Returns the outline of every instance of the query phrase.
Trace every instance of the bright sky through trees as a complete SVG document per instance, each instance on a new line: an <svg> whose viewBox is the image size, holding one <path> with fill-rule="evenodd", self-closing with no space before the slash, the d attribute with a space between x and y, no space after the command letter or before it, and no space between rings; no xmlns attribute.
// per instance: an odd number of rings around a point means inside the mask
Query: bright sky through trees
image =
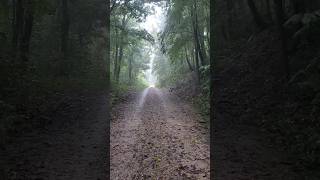
<svg viewBox="0 0 320 180"><path fill-rule="evenodd" d="M142 23L142 27L147 30L150 34L159 33L162 27L163 21L165 17L165 15L163 9L159 6L152 4L148 4L147 6L153 7L155 11L154 10L154 14L149 14L151 15L147 16L146 21Z"/></svg>
<svg viewBox="0 0 320 180"><path fill-rule="evenodd" d="M165 16L163 9L159 6L152 4L149 4L145 5L154 8L154 14L150 14L149 17L148 15L145 22L141 23L141 28L146 29L149 33L153 35L156 40L157 36L157 35L161 30L162 29ZM154 87L156 82L156 78L153 74L152 72L153 64L155 56L155 50L156 46L153 46L151 49L150 62L149 67L150 65L150 69L146 71L147 80L149 84L150 87Z"/></svg>

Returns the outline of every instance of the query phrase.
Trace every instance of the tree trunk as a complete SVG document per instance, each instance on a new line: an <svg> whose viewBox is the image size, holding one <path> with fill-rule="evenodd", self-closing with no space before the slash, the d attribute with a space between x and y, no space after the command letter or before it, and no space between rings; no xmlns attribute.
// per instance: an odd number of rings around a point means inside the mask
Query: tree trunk
<svg viewBox="0 0 320 180"><path fill-rule="evenodd" d="M14 0L13 3L13 8L14 15L12 25L13 25L12 48L14 57L17 57L19 72L18 70L19 78L19 85L21 89L24 89L23 93L17 95L19 98L19 108L23 109L27 109L29 102L29 93L30 95L28 72L29 70L28 65L29 57L30 43L32 31L33 23L33 7L32 0Z"/></svg>
<svg viewBox="0 0 320 180"><path fill-rule="evenodd" d="M194 70L189 60L188 53L187 52L187 48L185 48L185 55L186 61L190 70L190 71L194 71Z"/></svg>
<svg viewBox="0 0 320 180"><path fill-rule="evenodd" d="M68 48L69 30L70 22L69 18L68 7L68 0L61 0L62 6L62 13L61 30L61 51L63 55L64 58L67 58L68 54Z"/></svg>
<svg viewBox="0 0 320 180"><path fill-rule="evenodd" d="M12 49L15 55L16 53L17 55L17 49L19 45L19 41L21 37L22 32L23 18L23 12L24 10L23 5L23 1L21 0L13 0L13 21L12 23L13 27L12 44Z"/></svg>
<svg viewBox="0 0 320 180"><path fill-rule="evenodd" d="M216 111L216 106L215 102L217 102L217 100L214 95L221 95L218 93L214 93L214 87L218 87L214 83L215 73L217 72L212 68L217 67L214 63L217 63L217 55L216 50L218 49L217 46L216 39L217 33L217 29L218 15L216 7L217 3L218 2L214 1L210 4L210 8L212 11L212 15L213 15L210 19L210 25L211 23L210 29L210 33L212 37L214 40L211 39L210 44L210 93L210 129L211 129L210 133L210 137L214 137L215 133L215 132L211 130L214 129L216 120L218 118L214 118L216 117L215 109ZM211 164L215 164L215 162L212 157L210 163ZM211 179L214 179L214 175L211 174Z"/></svg>
<svg viewBox="0 0 320 180"><path fill-rule="evenodd" d="M33 15L32 0L26 0L24 15L23 22L24 20L22 31L20 46L20 56L22 61L27 62L29 57L30 41L32 32L33 22Z"/></svg>
<svg viewBox="0 0 320 180"><path fill-rule="evenodd" d="M226 22L226 26L225 30L226 36L228 39L233 39L232 34L233 36L233 30L232 32L233 28L233 2L230 0L226 0L226 9L227 7L226 15L227 13Z"/></svg>
<svg viewBox="0 0 320 180"><path fill-rule="evenodd" d="M197 17L197 10L196 5L197 7L196 0L194 0L194 5L192 13L193 23L193 27L194 39L196 47L196 49L198 53L200 58L201 64L203 67L206 63L205 62L205 58L202 51L201 52L201 48L199 40L199 33Z"/></svg>
<svg viewBox="0 0 320 180"><path fill-rule="evenodd" d="M199 54L198 49L195 47L197 46L195 42L194 46L195 46L194 50L195 64L196 68L195 66L197 79L197 84L200 85L200 69L199 60L199 56L198 56Z"/></svg>
<svg viewBox="0 0 320 180"><path fill-rule="evenodd" d="M207 15L207 20L206 25L207 25L206 29L207 35L206 33L207 37L207 41L209 45L210 43L210 10L209 8Z"/></svg>
<svg viewBox="0 0 320 180"><path fill-rule="evenodd" d="M133 62L132 56L128 59L129 63L128 61L129 66L128 67L129 79L129 83L131 86L132 80L132 60Z"/></svg>
<svg viewBox="0 0 320 180"><path fill-rule="evenodd" d="M17 54L22 62L27 62L29 58L30 41L32 32L33 22L33 7L32 0L13 0L13 10L12 31L13 32L12 39L12 50L15 56Z"/></svg>
<svg viewBox="0 0 320 180"><path fill-rule="evenodd" d="M271 23L273 23L273 17L271 9L271 1L270 0L266 0L266 10L267 8L266 12L267 10L267 15L270 22Z"/></svg>
<svg viewBox="0 0 320 180"><path fill-rule="evenodd" d="M106 54L106 58L102 60L104 60L106 64L105 73L105 77L107 84L106 90L108 95L107 94L107 99L109 99L110 81L111 72L110 71L110 48L111 50L110 42L110 2L108 1L107 0L105 8L104 13L102 13L101 21L103 25L105 25L106 31L106 39L105 37L106 45L106 50L105 48ZM108 162L105 164L107 168L106 169L107 174L110 174L110 162ZM107 132L108 135L110 130L110 129L108 129ZM107 157L108 159L110 155L108 154ZM106 153L108 153L109 150L108 149ZM109 178L108 176L105 178ZM106 24L103 23L104 21ZM107 143L109 143L108 141Z"/></svg>
<svg viewBox="0 0 320 180"><path fill-rule="evenodd" d="M118 31L116 26L115 32L116 30L116 35L115 46L115 50L114 65L114 73L113 71L114 75L114 79L116 80L117 75L118 59L119 51L118 42L119 44L118 39Z"/></svg>
<svg viewBox="0 0 320 180"><path fill-rule="evenodd" d="M11 46L13 47L11 47L13 52L14 52L17 46L17 28L16 24L17 18L17 4L16 0L12 0L12 23L11 21L12 25L12 40L11 44L12 42Z"/></svg>
<svg viewBox="0 0 320 180"><path fill-rule="evenodd" d="M205 41L204 34L204 28L201 28L200 31L201 34L199 34L200 47L201 55L202 53L204 60L204 64L202 65L206 65L207 63L207 59L208 59L206 51Z"/></svg>
<svg viewBox="0 0 320 180"><path fill-rule="evenodd" d="M256 24L260 29L264 29L266 27L266 23L264 21L262 17L259 13L253 1L254 0L247 0L248 5L253 16L254 20ZM280 1L282 0L277 0Z"/></svg>
<svg viewBox="0 0 320 180"><path fill-rule="evenodd" d="M121 69L121 65L123 56L124 40L123 42L124 33L126 25L126 15L124 15L122 19L121 31L120 35L119 50L119 56L117 66L118 64L116 74L116 82L119 82L120 73Z"/></svg>
<svg viewBox="0 0 320 180"><path fill-rule="evenodd" d="M283 28L283 24L285 21L285 16L283 8L283 4L282 0L274 0L276 10L277 18L277 22L280 36L282 48L281 50L282 52L282 63L283 71L287 79L288 80L289 80L290 74L289 65L289 61L287 49L287 39L284 27Z"/></svg>
<svg viewBox="0 0 320 180"><path fill-rule="evenodd" d="M102 22L102 26L104 26L106 30L105 34L103 34L105 38L105 45L103 48L105 52L106 56L102 61L105 62L105 70L106 71L102 72L106 74L103 74L105 78L104 79L106 83L107 87L106 88L106 100L107 104L106 111L109 111L110 107L110 90L110 1L103 2L106 3L102 11L103 12L101 16L100 21ZM108 125L105 131L107 137L110 135L110 122L111 116L110 118L110 113L106 113L107 115L106 120ZM105 178L108 179L110 178L109 173L110 175L110 161L106 161L105 165L104 163L104 168L107 175ZM108 148L107 147L105 151L106 155L105 159L110 159L110 149ZM108 138L105 142L106 144L110 144L110 138Z"/></svg>
<svg viewBox="0 0 320 180"><path fill-rule="evenodd" d="M192 67L195 67L196 66L194 53L194 49L192 49L191 55L190 55L192 59Z"/></svg>
<svg viewBox="0 0 320 180"><path fill-rule="evenodd" d="M121 69L121 65L123 54L123 46L121 42L119 50L119 56L117 65L116 74L116 82L119 82L119 80Z"/></svg>

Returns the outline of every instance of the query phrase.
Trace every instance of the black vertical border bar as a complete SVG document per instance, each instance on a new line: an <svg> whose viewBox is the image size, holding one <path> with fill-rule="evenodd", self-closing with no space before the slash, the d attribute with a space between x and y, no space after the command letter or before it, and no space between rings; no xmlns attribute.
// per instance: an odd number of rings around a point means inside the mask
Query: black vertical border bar
<svg viewBox="0 0 320 180"><path fill-rule="evenodd" d="M106 32L105 31L106 41L106 70L107 90L107 99L106 97L107 103L107 107L106 111L108 111L107 116L107 120L106 118L107 123L106 136L106 157L105 161L106 161L105 167L106 171L106 180L109 180L110 178L110 132L110 123L111 119L110 112L111 114L110 95L111 86L110 79L110 0L106 0L105 18Z"/></svg>
<svg viewBox="0 0 320 180"><path fill-rule="evenodd" d="M215 10L216 0L210 0L210 178L211 180L215 179L214 177L215 171L214 173L214 168L215 164L214 163L214 159L213 155L214 155L213 151L214 147L214 120L215 114L214 95L215 97L214 90L214 80L214 65L216 60L215 55L215 35L216 35L214 30L215 26L214 26L216 19Z"/></svg>

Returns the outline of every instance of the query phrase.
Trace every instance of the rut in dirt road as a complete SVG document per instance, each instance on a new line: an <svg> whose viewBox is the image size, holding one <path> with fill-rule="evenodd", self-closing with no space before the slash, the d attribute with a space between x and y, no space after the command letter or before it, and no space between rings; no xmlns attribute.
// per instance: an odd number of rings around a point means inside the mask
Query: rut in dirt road
<svg viewBox="0 0 320 180"><path fill-rule="evenodd" d="M117 106L117 112L114 112L114 118L111 123L111 179L172 179L209 179L210 175L209 171L210 167L209 160L209 131L206 124L201 124L199 115L195 113L191 106L180 100L175 96L170 94L166 91L153 88L148 88L137 97Z"/></svg>

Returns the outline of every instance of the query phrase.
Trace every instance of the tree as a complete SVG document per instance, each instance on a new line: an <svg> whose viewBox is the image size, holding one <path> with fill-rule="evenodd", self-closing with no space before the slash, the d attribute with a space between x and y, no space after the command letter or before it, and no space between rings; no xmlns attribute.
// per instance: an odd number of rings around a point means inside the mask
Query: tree
<svg viewBox="0 0 320 180"><path fill-rule="evenodd" d="M61 51L63 55L64 58L66 59L68 55L68 48L69 30L70 25L69 14L69 0L61 0L61 14L62 12L61 21Z"/></svg>
<svg viewBox="0 0 320 180"><path fill-rule="evenodd" d="M13 22L12 20L13 27L13 31L12 42L13 52L19 52L14 54L19 54L20 59L24 62L28 61L30 42L32 32L33 22L33 15L34 13L33 8L33 4L32 0L25 0L27 1L19 0L15 0L11 3L13 3Z"/></svg>
<svg viewBox="0 0 320 180"><path fill-rule="evenodd" d="M128 74L128 83L132 85L138 74L134 74L135 68L142 69L144 67L134 66L134 63L138 60L135 58L138 53L137 49L132 47L139 47L143 49L145 48L141 46L141 42L146 42L153 43L154 39L146 30L141 29L137 27L137 23L144 21L145 17L150 13L150 9L144 5L141 1L113 1L111 6L112 10L112 32L114 39L112 46L113 60L113 78L117 83L121 83L121 74Z"/></svg>
<svg viewBox="0 0 320 180"><path fill-rule="evenodd" d="M264 29L266 27L266 23L264 21L262 17L259 13L253 0L247 0L248 5L251 11L253 17L256 24L260 29Z"/></svg>
<svg viewBox="0 0 320 180"><path fill-rule="evenodd" d="M279 35L281 40L282 50L282 63L283 71L287 79L288 80L289 80L290 74L289 65L289 61L287 49L287 39L285 30L283 26L285 21L285 16L283 7L283 3L282 1L274 0L276 10L277 20L277 24L279 31Z"/></svg>
<svg viewBox="0 0 320 180"><path fill-rule="evenodd" d="M198 82L200 82L201 76L201 68L208 65L209 38L210 34L209 29L209 13L206 11L199 11L199 9L206 9L209 3L208 1L203 0L199 1L191 0L185 1L179 0L175 0L168 8L168 13L167 18L166 25L162 32L160 37L162 46L163 52L168 55L169 59L173 62L180 61L180 59L184 59L186 63L182 64L175 63L179 67L174 67L182 70L189 69L188 73L193 73L197 76Z"/></svg>

